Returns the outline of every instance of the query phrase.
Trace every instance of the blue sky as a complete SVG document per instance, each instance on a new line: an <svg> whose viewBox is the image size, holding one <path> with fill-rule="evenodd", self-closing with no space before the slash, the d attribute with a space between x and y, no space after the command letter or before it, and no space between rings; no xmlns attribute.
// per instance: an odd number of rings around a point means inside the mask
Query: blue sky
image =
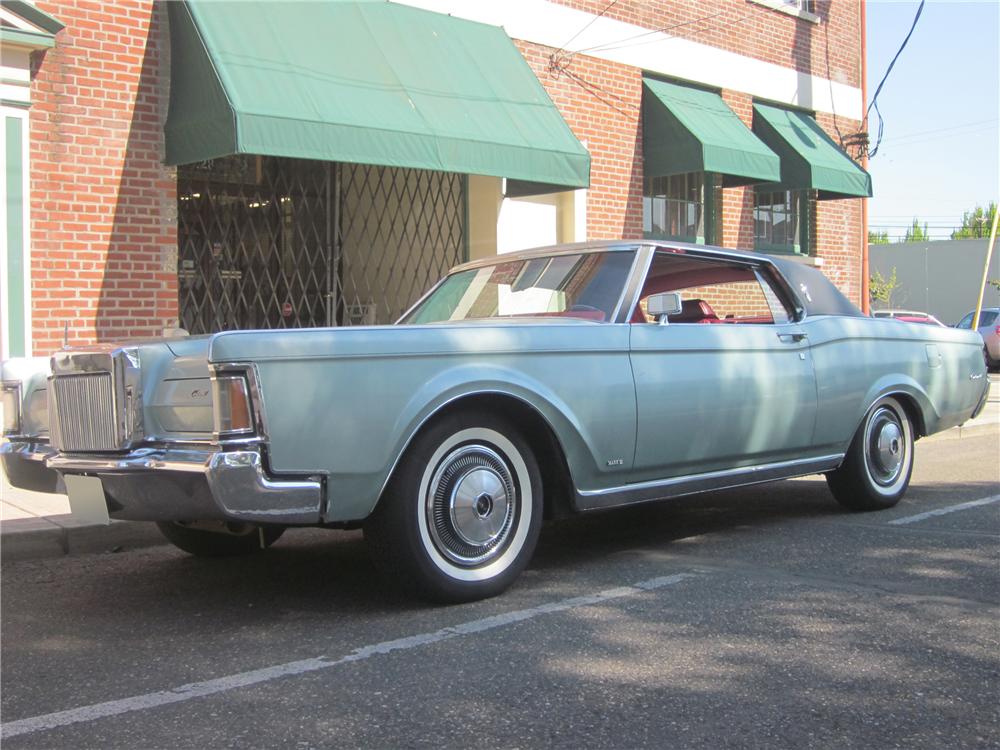
<svg viewBox="0 0 1000 750"><path fill-rule="evenodd" d="M927 224L932 238L948 239L952 227L960 225L962 212L996 199L1000 188L1000 54L997 43L1000 32L1000 1L952 2L945 0L928 0L915 30L877 100L885 122L882 145L869 166L873 181L874 196L869 207L871 229L887 228L891 238L902 235L914 217ZM868 92L869 100L909 29L919 3L870 0L867 5L868 62ZM869 127L873 140L877 129L877 116L871 110Z"/></svg>

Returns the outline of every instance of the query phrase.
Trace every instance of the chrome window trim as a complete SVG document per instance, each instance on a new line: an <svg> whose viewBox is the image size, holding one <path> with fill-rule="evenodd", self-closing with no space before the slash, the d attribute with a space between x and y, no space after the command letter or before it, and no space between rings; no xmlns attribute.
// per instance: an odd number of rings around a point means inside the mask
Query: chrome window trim
<svg viewBox="0 0 1000 750"><path fill-rule="evenodd" d="M615 322L629 324L632 312L639 303L641 293L658 247L644 244L638 248L636 262L633 266L633 273L625 287L624 297L630 297L630 304L621 311ZM641 267L641 272L636 271Z"/></svg>
<svg viewBox="0 0 1000 750"><path fill-rule="evenodd" d="M777 266L768 258L761 254L738 251L730 251L712 246L700 246L687 243L657 242L645 242L644 245L651 251L648 263L641 277L634 302L629 310L633 310L639 301L644 282L657 252L673 253L709 261L721 261L751 267L756 275L764 274L764 279L773 278L778 283L769 285L786 303L791 302L793 315L788 323L802 323L807 316L805 307Z"/></svg>
<svg viewBox="0 0 1000 750"><path fill-rule="evenodd" d="M647 248L649 243L639 240L635 241L617 241L612 244L598 245L591 243L581 243L577 245L569 245L548 249L524 251L500 255L491 256L462 264L453 268L443 277L396 321L395 325L410 325L404 320L409 316L450 277L455 274L505 263L571 255L586 255L598 253L623 252L634 252L636 256L625 278L624 291L619 294L606 323L619 323L624 301L633 282L639 256ZM438 321L438 323L461 323L466 321Z"/></svg>

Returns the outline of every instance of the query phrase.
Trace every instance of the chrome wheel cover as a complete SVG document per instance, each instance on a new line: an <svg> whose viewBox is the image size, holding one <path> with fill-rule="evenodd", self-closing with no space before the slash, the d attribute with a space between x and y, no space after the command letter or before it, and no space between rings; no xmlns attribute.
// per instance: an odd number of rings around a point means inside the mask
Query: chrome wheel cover
<svg viewBox="0 0 1000 750"><path fill-rule="evenodd" d="M427 526L432 542L440 554L459 566L472 567L488 563L501 555L509 543L519 510L518 494L511 467L497 451L483 444L475 443L461 446L448 453L439 463L427 488L425 502Z"/></svg>
<svg viewBox="0 0 1000 750"><path fill-rule="evenodd" d="M892 409L884 405L873 411L866 426L864 442L865 460L869 475L875 483L883 487L890 487L897 482L906 463L908 446L905 431L899 415Z"/></svg>

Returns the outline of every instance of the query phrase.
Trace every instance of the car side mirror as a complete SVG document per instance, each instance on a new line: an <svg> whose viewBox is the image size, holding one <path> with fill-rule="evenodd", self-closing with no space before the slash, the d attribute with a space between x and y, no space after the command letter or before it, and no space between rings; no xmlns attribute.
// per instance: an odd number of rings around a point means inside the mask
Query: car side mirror
<svg viewBox="0 0 1000 750"><path fill-rule="evenodd" d="M647 298L647 313L651 316L657 318L660 325L666 325L668 322L668 316L679 314L682 310L682 298L680 293L676 292L666 292L652 295Z"/></svg>

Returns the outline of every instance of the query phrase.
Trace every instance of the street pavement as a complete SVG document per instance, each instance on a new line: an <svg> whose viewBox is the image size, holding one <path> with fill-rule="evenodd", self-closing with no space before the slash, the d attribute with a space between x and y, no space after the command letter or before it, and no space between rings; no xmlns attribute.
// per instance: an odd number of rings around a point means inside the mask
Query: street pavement
<svg viewBox="0 0 1000 750"><path fill-rule="evenodd" d="M31 748L469 747L1000 748L1000 436L993 429L963 438L919 441L912 484L904 501L889 511L856 515L838 508L819 476L549 523L530 567L506 594L488 601L452 607L429 607L384 584L371 567L359 532L292 530L263 555L235 560L200 560L166 545L8 562L2 567L2 733L4 749Z"/></svg>

